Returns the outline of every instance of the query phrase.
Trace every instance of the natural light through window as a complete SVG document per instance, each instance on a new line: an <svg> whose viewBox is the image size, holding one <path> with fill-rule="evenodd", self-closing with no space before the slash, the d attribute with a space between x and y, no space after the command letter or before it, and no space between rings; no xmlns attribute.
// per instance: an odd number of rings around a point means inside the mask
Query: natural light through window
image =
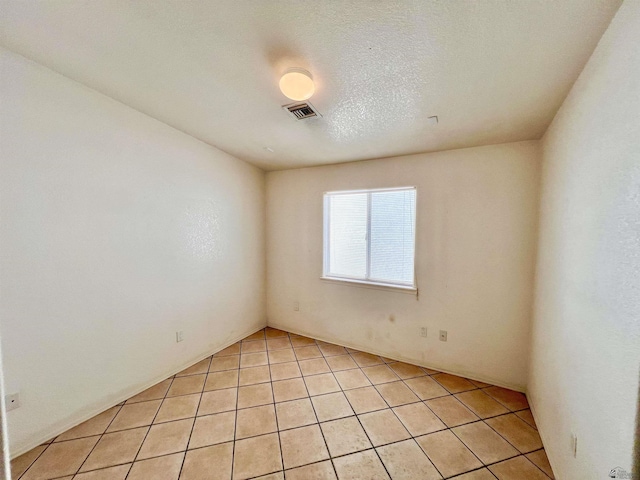
<svg viewBox="0 0 640 480"><path fill-rule="evenodd" d="M409 288L415 288L414 270L415 246L416 193L415 186L401 188L332 192L324 193L324 278Z"/></svg>

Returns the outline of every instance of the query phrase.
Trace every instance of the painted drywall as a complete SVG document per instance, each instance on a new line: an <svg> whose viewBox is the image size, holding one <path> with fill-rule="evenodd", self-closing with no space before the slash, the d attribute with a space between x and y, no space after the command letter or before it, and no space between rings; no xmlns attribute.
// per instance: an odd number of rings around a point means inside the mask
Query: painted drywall
<svg viewBox="0 0 640 480"><path fill-rule="evenodd" d="M537 220L539 176L539 151L537 142L515 143L328 166L267 173L267 308L268 324L388 356L522 390L526 383ZM419 296L393 291L371 289L321 280L323 260L323 192L328 191L399 186L417 186L417 250L416 267ZM438 340L439 329L448 331L447 343ZM420 338L420 328L427 326L428 338ZM299 302L300 311L293 311L293 302Z"/></svg>
<svg viewBox="0 0 640 480"><path fill-rule="evenodd" d="M615 466L631 472L631 468L640 360L640 51L640 0L626 0L616 15L543 139L543 164L539 248L532 343L531 374L528 386L530 400L556 477L565 480L603 479ZM578 437L577 457L572 457L571 434Z"/></svg>
<svg viewBox="0 0 640 480"><path fill-rule="evenodd" d="M3 49L0 59L2 72L0 130L1 144L0 291L2 344L7 392L20 392L22 407L8 414L11 450L13 455L70 426L188 364L265 324L264 288L264 173L252 166L36 64ZM184 341L176 344L175 331L184 331Z"/></svg>

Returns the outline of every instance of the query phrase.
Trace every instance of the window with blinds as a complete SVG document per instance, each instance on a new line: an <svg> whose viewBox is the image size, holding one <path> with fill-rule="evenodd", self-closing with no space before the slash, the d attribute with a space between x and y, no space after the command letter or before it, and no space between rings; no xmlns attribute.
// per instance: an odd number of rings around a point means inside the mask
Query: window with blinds
<svg viewBox="0 0 640 480"><path fill-rule="evenodd" d="M416 193L415 186L404 188L332 192L324 194L324 278L339 279L386 285L415 288L414 270L415 246Z"/></svg>

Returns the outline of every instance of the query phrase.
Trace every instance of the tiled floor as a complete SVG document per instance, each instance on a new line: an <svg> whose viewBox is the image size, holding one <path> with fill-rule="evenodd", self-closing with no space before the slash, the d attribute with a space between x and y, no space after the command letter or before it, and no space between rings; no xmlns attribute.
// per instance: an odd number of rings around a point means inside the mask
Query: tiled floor
<svg viewBox="0 0 640 480"><path fill-rule="evenodd" d="M133 397L12 461L13 479L117 480L236 479L405 479L532 480L554 478L524 395L516 392L267 328Z"/></svg>

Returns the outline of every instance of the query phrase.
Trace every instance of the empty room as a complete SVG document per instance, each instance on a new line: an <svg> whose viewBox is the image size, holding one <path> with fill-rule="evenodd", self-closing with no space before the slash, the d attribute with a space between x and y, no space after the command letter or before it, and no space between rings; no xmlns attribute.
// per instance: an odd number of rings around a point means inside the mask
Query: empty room
<svg viewBox="0 0 640 480"><path fill-rule="evenodd" d="M188 0L0 0L0 478L9 480L437 480L569 480L640 479L640 0Z"/></svg>

